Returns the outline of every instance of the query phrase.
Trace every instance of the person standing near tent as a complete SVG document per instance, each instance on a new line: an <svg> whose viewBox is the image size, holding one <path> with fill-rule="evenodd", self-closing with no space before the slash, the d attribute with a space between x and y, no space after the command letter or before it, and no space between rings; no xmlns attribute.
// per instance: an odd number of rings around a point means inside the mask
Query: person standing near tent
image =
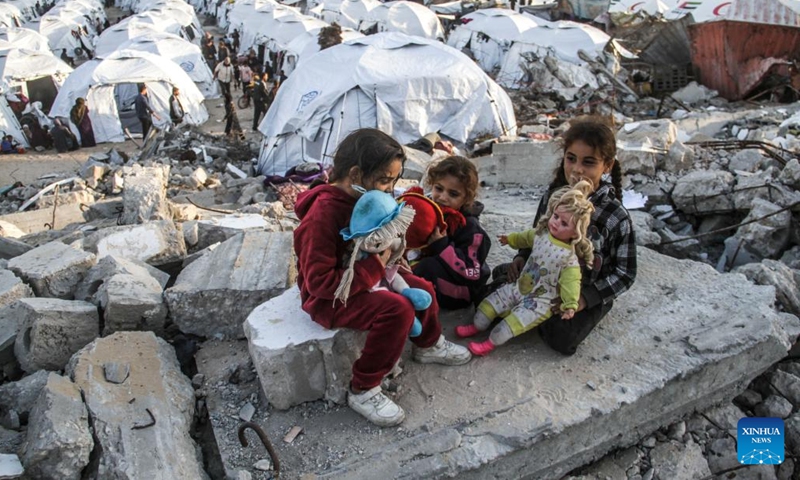
<svg viewBox="0 0 800 480"><path fill-rule="evenodd" d="M77 128L80 135L82 147L94 147L96 144L91 120L89 116L89 111L84 98L77 98L70 112L70 119Z"/></svg>
<svg viewBox="0 0 800 480"><path fill-rule="evenodd" d="M169 99L170 109L170 116L172 123L176 126L182 123L185 113L179 96L180 92L179 87L173 87L172 94Z"/></svg>
<svg viewBox="0 0 800 480"><path fill-rule="evenodd" d="M240 125L233 100L230 98L226 98L225 109L226 114L225 115L226 124L225 129L225 134L230 137L234 137L244 141L245 137L244 133Z"/></svg>
<svg viewBox="0 0 800 480"><path fill-rule="evenodd" d="M270 98L270 91L267 83L269 78L266 72L262 77L255 75L255 83L253 87L253 101L254 105L253 132L257 131L261 118L262 114L266 113L269 106Z"/></svg>
<svg viewBox="0 0 800 480"><path fill-rule="evenodd" d="M204 58L205 58L210 69L214 69L217 65L216 58L217 53L216 48L214 45L213 38L207 35L204 40L202 47L202 51Z"/></svg>
<svg viewBox="0 0 800 480"><path fill-rule="evenodd" d="M232 46L234 55L238 55L239 50L240 46L240 34L238 30L239 29L234 29L233 33L231 34L232 40Z"/></svg>
<svg viewBox="0 0 800 480"><path fill-rule="evenodd" d="M230 53L228 48L224 40L220 38L217 50L217 61L222 63L225 59L230 57Z"/></svg>
<svg viewBox="0 0 800 480"><path fill-rule="evenodd" d="M135 109L137 117L142 127L142 138L146 138L152 124L151 116L154 116L158 120L160 120L160 116L153 110L148 97L146 84L139 84L139 94L135 100Z"/></svg>
<svg viewBox="0 0 800 480"><path fill-rule="evenodd" d="M213 77L219 82L222 92L227 101L231 96L230 85L233 79L234 74L233 70L234 70L229 57L225 57L224 61L216 66Z"/></svg>
<svg viewBox="0 0 800 480"><path fill-rule="evenodd" d="M60 153L64 153L68 151L73 151L81 148L71 130L58 118L54 120L54 126L51 130L51 134L55 148Z"/></svg>

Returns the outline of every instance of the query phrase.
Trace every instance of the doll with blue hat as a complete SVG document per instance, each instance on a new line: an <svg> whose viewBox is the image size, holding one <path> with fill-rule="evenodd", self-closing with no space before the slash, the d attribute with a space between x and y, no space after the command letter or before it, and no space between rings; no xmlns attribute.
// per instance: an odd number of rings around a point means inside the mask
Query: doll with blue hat
<svg viewBox="0 0 800 480"><path fill-rule="evenodd" d="M392 251L384 277L371 291L382 289L393 291L409 299L415 310L425 310L433 303L430 294L424 290L410 287L398 272L400 266L397 262L402 256L406 246L405 235L415 216L415 211L403 202L397 203L391 195L378 190L372 190L363 194L356 203L351 218L349 227L344 229L340 233L345 241L353 240L355 244L353 252L347 262L348 266L335 293L335 298L346 304L353 279L355 262L371 254L378 254L388 249ZM411 338L420 335L422 331L421 321L415 318L410 334Z"/></svg>

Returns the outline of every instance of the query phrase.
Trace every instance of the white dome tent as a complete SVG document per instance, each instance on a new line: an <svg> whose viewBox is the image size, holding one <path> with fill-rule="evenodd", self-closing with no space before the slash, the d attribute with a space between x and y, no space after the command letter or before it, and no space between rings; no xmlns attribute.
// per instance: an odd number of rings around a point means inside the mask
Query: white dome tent
<svg viewBox="0 0 800 480"><path fill-rule="evenodd" d="M385 3L377 6L370 11L369 22L363 22L360 28L362 32L366 32L371 27L370 23L377 26L377 32L399 32L408 35L414 35L431 39L444 39L444 32L441 22L436 14L425 6L412 2L400 0Z"/></svg>
<svg viewBox="0 0 800 480"><path fill-rule="evenodd" d="M137 83L146 83L151 104L161 118L159 124L169 123L169 110L168 101L173 86L180 88L185 113L184 121L192 125L199 125L208 120L208 113L203 104L203 96L187 74L176 63L146 52L120 50L103 59L91 60L78 67L66 80L50 112L50 117L69 117L69 112L78 96L85 98L90 110L95 138L98 143L124 141L123 123L133 131L141 131L132 108L137 93Z"/></svg>
<svg viewBox="0 0 800 480"><path fill-rule="evenodd" d="M6 48L10 46L14 48L21 48L29 50L40 51L48 53L52 53L49 44L48 39L36 31L27 28L5 27L0 27L0 41L5 42L0 48Z"/></svg>
<svg viewBox="0 0 800 480"><path fill-rule="evenodd" d="M447 44L461 51L469 51L471 55L478 63L484 71L491 72L501 67L505 55L512 43L524 32L546 22L543 20L521 14L509 15L479 16L466 23L456 27L450 34Z"/></svg>
<svg viewBox="0 0 800 480"><path fill-rule="evenodd" d="M337 22L342 28L350 28L361 31L363 23L369 23L369 15L372 10L380 5L379 0L327 0L309 9L309 13L326 22L331 23Z"/></svg>
<svg viewBox="0 0 800 480"><path fill-rule="evenodd" d="M523 69L524 57L532 55L539 58L543 58L549 55L567 64L581 65L585 63L578 57L578 51L583 50L593 56L602 52L611 39L608 35L596 28L587 25L569 21L550 22L523 32L513 44L506 55L502 66L497 78L498 83L507 88L519 88L523 85L526 74ZM578 84L596 86L596 79L591 73L582 74L580 69L575 68L573 73L581 77L576 79Z"/></svg>
<svg viewBox="0 0 800 480"><path fill-rule="evenodd" d="M86 15L76 8L63 8L55 7L37 21L25 25L31 28L37 28L38 32L47 38L51 50L56 56L60 56L62 51L66 50L66 55L72 59L85 54L75 52L85 49L92 53L95 35L93 22L89 21Z"/></svg>
<svg viewBox="0 0 800 480"><path fill-rule="evenodd" d="M60 87L73 69L59 58L49 52L35 51L15 48L0 50L0 80L13 91L22 91L28 98L30 102L41 102L45 111L49 109L57 95Z"/></svg>
<svg viewBox="0 0 800 480"><path fill-rule="evenodd" d="M318 41L318 36L321 29L316 29L299 35L286 46L283 62L281 68L288 77L295 69L301 61L310 57L321 50ZM364 35L350 28L342 28L342 42L363 37Z"/></svg>
<svg viewBox="0 0 800 480"><path fill-rule="evenodd" d="M107 42L99 42L96 53L99 58L103 58L118 50L128 50L148 52L171 60L180 66L189 76L206 98L218 98L220 94L217 82L213 80L213 74L207 64L198 46L176 35L145 30L142 34L128 40L117 46L112 50L108 50L112 46Z"/></svg>
<svg viewBox="0 0 800 480"><path fill-rule="evenodd" d="M507 94L464 54L437 41L391 32L358 38L324 50L303 61L283 85L259 128L265 137L259 158L258 170L264 175L283 174L291 167L304 161L318 161L328 165L338 144L350 131L365 127L379 128L403 143L409 143L430 132L437 131L463 146L484 135L515 134L516 122L511 102Z"/></svg>
<svg viewBox="0 0 800 480"><path fill-rule="evenodd" d="M27 138L23 132L19 121L6 100L5 91L4 93L1 86L0 89L0 135L10 135L21 145L27 148L30 146Z"/></svg>
<svg viewBox="0 0 800 480"><path fill-rule="evenodd" d="M11 4L0 3L0 27L22 27L23 15L19 8Z"/></svg>

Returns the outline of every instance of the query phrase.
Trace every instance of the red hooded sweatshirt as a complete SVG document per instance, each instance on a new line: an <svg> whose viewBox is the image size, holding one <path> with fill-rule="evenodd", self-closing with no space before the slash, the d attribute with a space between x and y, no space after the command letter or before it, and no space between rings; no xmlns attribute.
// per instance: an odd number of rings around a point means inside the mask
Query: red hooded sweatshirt
<svg viewBox="0 0 800 480"><path fill-rule="evenodd" d="M341 301L337 301L334 309L334 294L346 269L344 262L345 255L349 253L348 244L343 239L339 231L349 226L350 218L357 199L337 187L329 185L320 185L300 194L294 210L301 222L294 232L294 248L297 256L298 270L297 282L301 293L302 308L311 316L314 321L327 328L335 328L334 315L341 308L358 308L358 302L348 302L348 307L344 307ZM368 291L382 279L385 270L375 254L355 263L353 281L351 285L350 298L362 292Z"/></svg>

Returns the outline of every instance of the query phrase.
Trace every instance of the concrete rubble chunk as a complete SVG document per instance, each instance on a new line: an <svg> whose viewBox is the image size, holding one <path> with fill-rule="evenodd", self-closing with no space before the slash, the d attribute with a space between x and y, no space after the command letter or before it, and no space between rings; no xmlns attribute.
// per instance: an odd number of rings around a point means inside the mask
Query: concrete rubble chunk
<svg viewBox="0 0 800 480"><path fill-rule="evenodd" d="M95 295L102 284L107 280L118 274L126 274L143 278L149 277L155 280L161 288L163 290L169 280L169 274L145 263L139 260L112 255L108 255L99 259L96 265L91 268L83 280L76 289L75 295L75 299L98 303Z"/></svg>
<svg viewBox="0 0 800 480"><path fill-rule="evenodd" d="M189 380L182 374L173 348L150 332L118 332L110 336L98 339L74 355L65 371L82 391L94 430L97 461L90 465L90 478L119 478L165 480L184 479L204 480L208 478L196 453L196 446L189 433L195 408L194 392ZM121 384L106 382L103 366L110 361L130 364L130 376ZM156 420L153 424L150 415Z"/></svg>
<svg viewBox="0 0 800 480"><path fill-rule="evenodd" d="M103 308L104 321L103 336L118 331L133 331L137 330L152 331L159 335L163 335L167 316L167 308L162 296L163 287L151 276L124 274L117 274L106 280L98 290L97 297L99 304Z"/></svg>
<svg viewBox="0 0 800 480"><path fill-rule="evenodd" d="M30 285L37 297L49 297L67 299L73 298L77 285L96 262L96 255L76 249L57 241L38 247L10 260L8 264L8 268Z"/></svg>
<svg viewBox="0 0 800 480"><path fill-rule="evenodd" d="M13 409L19 415L22 423L28 422L28 415L42 389L47 382L48 372L44 370L40 370L19 380L20 381L6 383L0 386L0 411L6 412Z"/></svg>
<svg viewBox="0 0 800 480"><path fill-rule="evenodd" d="M42 369L54 371L62 370L72 355L99 336L99 315L95 306L89 302L44 298L30 298L18 300L22 317L19 331L15 343L15 354L23 370L29 373Z"/></svg>
<svg viewBox="0 0 800 480"><path fill-rule="evenodd" d="M754 200L758 198L769 201L781 207L788 207L800 200L800 192L794 190L782 184L775 179L776 171L773 167L764 171L760 171L753 174L737 174L735 192L733 195L734 204L736 209L742 211L747 211L751 209Z"/></svg>
<svg viewBox="0 0 800 480"><path fill-rule="evenodd" d="M149 167L142 167L135 163L132 167L123 167L122 172L124 182L123 197L123 213L121 219L122 224L129 225L146 222L153 220L166 220L172 218L166 198L166 190L169 180L169 173L170 167L166 165L160 165Z"/></svg>
<svg viewBox="0 0 800 480"><path fill-rule="evenodd" d="M735 239L742 240L748 252L760 258L774 258L781 254L788 246L791 239L791 233L792 215L790 211L783 211L753 223L741 226L734 235ZM755 199L750 212L742 223L751 221L779 211L780 207L770 202L760 199Z"/></svg>
<svg viewBox="0 0 800 480"><path fill-rule="evenodd" d="M657 156L657 166L659 170L669 172L677 172L691 169L694 164L694 151L678 141L675 141L669 148L667 155Z"/></svg>
<svg viewBox="0 0 800 480"><path fill-rule="evenodd" d="M800 162L796 157L787 162L780 174L779 178L782 183L796 190L800 190Z"/></svg>
<svg viewBox="0 0 800 480"><path fill-rule="evenodd" d="M34 478L46 480L80 480L82 471L89 461L94 444L90 430L87 409L83 402L80 389L67 378L50 373L40 395L33 406L26 444L24 446L22 459L26 472Z"/></svg>
<svg viewBox="0 0 800 480"><path fill-rule="evenodd" d="M760 263L744 265L736 268L735 271L743 274L750 280L759 285L771 285L775 287L777 298L786 311L800 316L800 286L796 282L794 272L786 265L778 261L767 259Z"/></svg>
<svg viewBox="0 0 800 480"><path fill-rule="evenodd" d="M16 239L27 235L27 232L23 231L14 224L6 221L0 220L0 236L8 238L12 238Z"/></svg>
<svg viewBox="0 0 800 480"><path fill-rule="evenodd" d="M324 478L366 478L379 463L383 477L432 478L456 477L460 479L515 478L558 479L610 451L639 443L642 436L734 397L754 379L784 357L800 332L800 318L774 310L774 288L754 285L740 274L720 274L706 264L663 256L643 247L639 249L637 279L630 291L615 300L614 308L571 357L565 357L549 348L535 335L523 342L511 342L492 353L498 357L454 368L430 368L409 363L413 376L401 376L398 380L404 391L397 401L406 411L405 430L422 432L417 437L387 435L387 431L361 434L349 444L357 450L323 472L313 472ZM677 447L684 452L658 454L660 459L677 459L670 465L708 469L697 444ZM337 428L326 422L325 426L304 425L308 438L325 433L329 439L352 430L352 424ZM462 312L443 312L442 319L446 334L470 317ZM497 376L498 361L509 371L523 368L525 375L514 378L514 388L507 388L507 377ZM440 443L441 451L422 444L424 440L447 435L458 436L459 442ZM467 386L473 380L483 393L475 399L476 388ZM736 421L746 415L740 411L732 416ZM587 389L588 380L596 384L596 390ZM260 364L253 351L254 364Z"/></svg>
<svg viewBox="0 0 800 480"><path fill-rule="evenodd" d="M359 357L366 337L364 333L348 329L328 330L315 323L300 307L299 288L295 286L256 308L248 317L244 326L250 354L256 367L265 397L276 409L286 409L304 402L323 399L344 404L352 371L352 363Z"/></svg>
<svg viewBox="0 0 800 480"><path fill-rule="evenodd" d="M0 454L0 479L10 479L21 478L24 473L24 469L17 455L13 454Z"/></svg>
<svg viewBox="0 0 800 480"><path fill-rule="evenodd" d="M173 286L165 291L164 296L169 307L170 317L183 332L207 337L220 336L227 338L237 338L242 336L242 323L250 312L261 303L283 292L295 283L296 271L292 247L292 234L287 232L256 232L242 233L220 244L217 248L194 261L181 272Z"/></svg>
<svg viewBox="0 0 800 480"><path fill-rule="evenodd" d="M122 212L124 207L123 199L119 197L112 198L107 198L96 202L90 205L83 215L86 221L90 222L95 220L102 219L118 218Z"/></svg>
<svg viewBox="0 0 800 480"><path fill-rule="evenodd" d="M661 241L661 236L653 230L656 221L653 216L646 212L638 210L629 211L633 224L635 233L636 243L641 246L648 245L658 245Z"/></svg>
<svg viewBox="0 0 800 480"><path fill-rule="evenodd" d="M189 185L190 186L196 189L198 189L205 185L205 184L209 178L208 174L203 167L199 167L193 171L187 180Z"/></svg>
<svg viewBox="0 0 800 480"><path fill-rule="evenodd" d="M192 245L191 251L196 251L201 250L215 243L223 242L243 232L252 231L278 231L280 230L276 223L269 220L258 214L231 214L218 216L193 222L186 222L183 227L185 232L189 229L196 227L196 240Z"/></svg>
<svg viewBox="0 0 800 480"><path fill-rule="evenodd" d="M0 237L0 259L10 259L21 255L33 249L33 247L21 241L12 238Z"/></svg>
<svg viewBox="0 0 800 480"><path fill-rule="evenodd" d="M730 159L728 165L728 170L732 172L736 171L753 172L757 171L762 164L766 160L766 156L762 154L759 150L753 149L744 149L735 153Z"/></svg>
<svg viewBox="0 0 800 480"><path fill-rule="evenodd" d="M20 298L33 297L34 293L28 285L23 282L9 270L0 270L0 308L10 305Z"/></svg>
<svg viewBox="0 0 800 480"><path fill-rule="evenodd" d="M723 171L696 170L678 179L672 193L672 197L676 207L686 213L708 213L732 210L734 205L731 196L734 184L734 177L731 173Z"/></svg>
<svg viewBox="0 0 800 480"><path fill-rule="evenodd" d="M84 248L96 254L99 259L109 255L139 260L154 266L159 266L174 262L181 261L186 254L186 248L183 235L171 220L149 222L138 225L124 226L107 228L91 234L84 239Z"/></svg>
<svg viewBox="0 0 800 480"><path fill-rule="evenodd" d="M562 150L555 141L547 142L519 142L499 143L492 145L492 155L473 159L479 171L479 177L484 185L517 184L534 186L547 184L562 157Z"/></svg>

